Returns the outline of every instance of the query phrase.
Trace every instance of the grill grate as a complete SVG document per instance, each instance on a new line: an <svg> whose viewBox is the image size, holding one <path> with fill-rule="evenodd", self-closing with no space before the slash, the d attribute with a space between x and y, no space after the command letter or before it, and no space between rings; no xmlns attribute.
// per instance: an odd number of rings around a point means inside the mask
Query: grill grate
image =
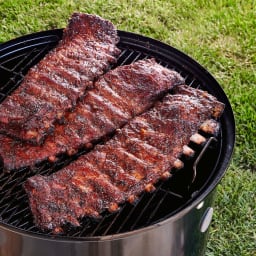
<svg viewBox="0 0 256 256"><path fill-rule="evenodd" d="M185 163L184 168L175 173L172 178L164 182L158 182L156 191L152 193L143 193L135 204L126 203L121 206L120 211L113 213L104 212L102 218L97 220L88 218L81 219L81 227L77 228L67 227L65 234L60 236L79 238L111 235L131 231L151 225L169 217L185 207L190 202L200 189L202 189L209 179L209 171L213 174L221 149L221 143L220 134L216 141L208 138L209 143L204 147L192 144L190 145L197 153L193 159L182 159ZM70 157L63 155L57 163L52 164L45 162L39 164L33 171L29 168L24 168L8 173L3 172L0 167L0 222L6 225L35 234L40 234L46 236L50 235L49 233L40 231L33 223L33 218L30 211L27 198L22 186L25 180L37 173L44 175L48 175L60 169L85 152L81 150L76 156ZM0 50L0 102L17 87L30 67L40 59L51 49L55 46L61 36L61 30L56 30L52 35L48 35L28 38L25 43L12 46ZM153 48L148 46L148 43L141 45L127 42L125 37L121 37L121 41L118 47L122 50L117 63L112 67L131 63L137 60L154 57L159 63L168 68L174 69L180 73L186 80L186 84L197 88L201 87L204 88L203 83L195 77L174 60L161 55L158 51ZM196 177L194 180L194 173L193 166L196 162ZM206 165L209 170L205 170Z"/></svg>

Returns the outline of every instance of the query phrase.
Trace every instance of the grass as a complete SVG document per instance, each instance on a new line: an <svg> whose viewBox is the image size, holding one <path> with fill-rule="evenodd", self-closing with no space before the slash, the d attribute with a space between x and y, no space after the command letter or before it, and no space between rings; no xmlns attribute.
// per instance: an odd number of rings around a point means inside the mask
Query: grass
<svg viewBox="0 0 256 256"><path fill-rule="evenodd" d="M236 146L231 165L218 188L215 209L215 213L206 255L234 255L249 256L256 255L256 201L255 197L256 185L256 74L256 5L254 0L241 1L233 0L215 0L211 1L201 0L194 1L190 0L140 0L134 1L122 0L68 1L60 0L48 1L28 0L24 1L16 0L0 0L0 43L25 34L43 30L64 27L69 16L74 11L94 13L111 20L119 29L139 33L160 40L177 48L192 57L209 70L222 86L230 101L234 111L236 122Z"/></svg>

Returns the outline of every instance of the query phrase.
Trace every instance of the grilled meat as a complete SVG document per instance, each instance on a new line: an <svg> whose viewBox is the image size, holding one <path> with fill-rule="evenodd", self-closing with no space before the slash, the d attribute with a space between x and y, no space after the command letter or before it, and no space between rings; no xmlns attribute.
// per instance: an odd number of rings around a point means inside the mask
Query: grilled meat
<svg viewBox="0 0 256 256"><path fill-rule="evenodd" d="M183 83L184 79L176 72L168 69L156 63L155 59L137 61L133 64L119 67L114 70L108 72L104 75L95 83L94 88L87 92L83 100L79 102L75 110L66 114L65 118L66 122L62 125L57 124L53 133L47 137L43 145L31 145L17 141L4 135L0 135L0 140L1 144L0 151L0 155L4 163L4 167L8 170L33 165L44 160L55 161L57 156L63 153L73 154L81 147L90 147L101 138L112 133L118 128L122 126L135 116L140 114L152 106L156 100L162 97L165 93L176 85Z"/></svg>
<svg viewBox="0 0 256 256"><path fill-rule="evenodd" d="M224 109L223 104L220 102L215 100L217 99L212 95L206 92L199 89L195 89L191 90L192 89L188 86L184 85L174 89L174 93L177 94L181 94L185 95L192 96L199 98L202 103L202 104L206 106L206 108L211 107L213 107L213 114L212 114L214 118L218 118L222 113Z"/></svg>
<svg viewBox="0 0 256 256"><path fill-rule="evenodd" d="M116 30L112 23L94 15L74 13L71 18L67 27L64 31L63 38L59 43L56 48L46 55L39 63L29 70L20 86L8 97L6 98L0 106L0 132L21 140L37 144L41 144L46 136L54 130L56 121L63 121L66 112L72 109L76 106L78 99L83 97L86 90L92 86L94 80L110 67L110 64L116 62L116 56L121 52L116 46L119 40Z"/></svg>
<svg viewBox="0 0 256 256"><path fill-rule="evenodd" d="M75 226L79 226L79 219L86 216L97 217L106 209L113 211L117 210L119 205L126 201L133 201L141 192L154 190L154 184L162 178L168 178L168 174L173 167L179 166L182 162L178 159L184 150L184 146L188 144L192 135L198 131L203 123L207 122L208 126L213 127L207 131L215 133L218 128L213 121L209 123L209 119L219 117L225 106L214 98L209 99L208 94L199 90L189 89L196 93L198 97L185 93L186 86L181 86L184 90L179 91L174 95L166 95L162 102L158 102L152 109L136 117L121 129L119 129L114 137L103 145L98 145L91 151L61 170L49 176L37 175L28 179L24 186L29 198L31 209L34 216L36 225L43 230L50 230L56 233L62 232L63 225L69 223ZM216 104L221 108L217 117L215 109Z"/></svg>

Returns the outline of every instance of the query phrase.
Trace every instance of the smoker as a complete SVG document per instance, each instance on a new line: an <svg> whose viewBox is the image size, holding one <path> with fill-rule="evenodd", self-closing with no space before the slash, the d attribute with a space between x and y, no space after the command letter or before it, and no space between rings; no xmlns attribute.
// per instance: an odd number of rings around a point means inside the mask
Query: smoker
<svg viewBox="0 0 256 256"><path fill-rule="evenodd" d="M68 227L66 233L55 235L40 230L33 224L33 218L28 205L28 199L22 186L25 180L36 173L47 175L53 173L73 160L64 156L55 164L42 163L34 170L24 168L7 173L0 169L0 256L51 256L55 255L72 256L92 256L96 255L113 256L135 256L139 255L160 256L204 255L208 232L214 210L213 200L216 193L216 187L227 170L233 152L235 137L235 125L233 113L229 102L224 92L212 75L195 61L183 53L172 47L156 40L136 34L123 31L118 31L120 38L118 47L122 50L117 62L113 67L131 63L137 60L154 57L161 65L179 72L185 79L187 85L205 90L214 95L217 99L225 104L225 110L220 119L221 128L219 134L215 136L206 135L206 143L202 145L192 144L188 145L196 151L194 158L183 158L184 168L174 173L170 179L157 183L155 192L149 193L144 192L135 204L124 203L118 212L112 213L104 212L101 219L97 220L86 218L81 219L82 226L77 228ZM58 29L31 34L15 39L0 45L0 102L17 87L30 67L37 63L42 57L58 43L62 36L63 29Z"/></svg>

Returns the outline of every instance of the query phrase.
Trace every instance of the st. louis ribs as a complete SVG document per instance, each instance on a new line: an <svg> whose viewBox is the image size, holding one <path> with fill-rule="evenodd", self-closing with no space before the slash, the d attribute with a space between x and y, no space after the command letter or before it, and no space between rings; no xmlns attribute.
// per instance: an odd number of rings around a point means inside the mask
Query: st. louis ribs
<svg viewBox="0 0 256 256"><path fill-rule="evenodd" d="M65 113L75 107L79 98L84 96L86 89L92 87L94 79L103 74L110 66L110 64L116 62L116 56L121 52L116 46L119 40L116 29L112 23L97 16L93 15L74 13L71 18L67 27L64 31L63 38L59 43L56 48L46 55L39 63L29 70L20 86L9 96L4 100L0 106L0 132L21 140L31 142L35 144L41 144L46 136L54 130L55 123L63 120Z"/></svg>
<svg viewBox="0 0 256 256"><path fill-rule="evenodd" d="M91 151L61 170L49 176L37 175L28 179L25 184L25 189L29 197L30 206L35 219L35 223L43 230L51 230L56 233L62 232L62 226L68 223L79 227L79 219L85 216L98 217L106 208L110 211L116 211L121 203L128 201L132 202L141 192L154 190L154 185L159 179L169 177L172 168L178 168L182 165L179 159L190 139L199 129L203 129L207 132L214 133L218 131L218 123L214 120L221 115L224 105L205 92L185 86L178 86L174 95L167 95L150 110L134 118L121 129L119 129L114 137L103 145L98 145Z"/></svg>
<svg viewBox="0 0 256 256"><path fill-rule="evenodd" d="M180 84L184 83L184 79L176 72L168 69L156 63L154 59L138 61L130 65L122 66L108 72L104 75L100 77L98 81L94 83L94 88L87 91L86 95L77 105L76 109L72 112L68 112L65 116L65 124L56 124L54 133L48 136L42 145L33 145L15 140L5 135L0 135L0 139L1 145L0 150L0 154L5 169L9 170L20 168L26 166L32 166L44 160L56 161L58 155L65 153L70 155L75 153L80 147L89 147L103 137L112 133L118 128L122 126L135 116L142 113L153 105L155 101L162 97L167 91Z"/></svg>

